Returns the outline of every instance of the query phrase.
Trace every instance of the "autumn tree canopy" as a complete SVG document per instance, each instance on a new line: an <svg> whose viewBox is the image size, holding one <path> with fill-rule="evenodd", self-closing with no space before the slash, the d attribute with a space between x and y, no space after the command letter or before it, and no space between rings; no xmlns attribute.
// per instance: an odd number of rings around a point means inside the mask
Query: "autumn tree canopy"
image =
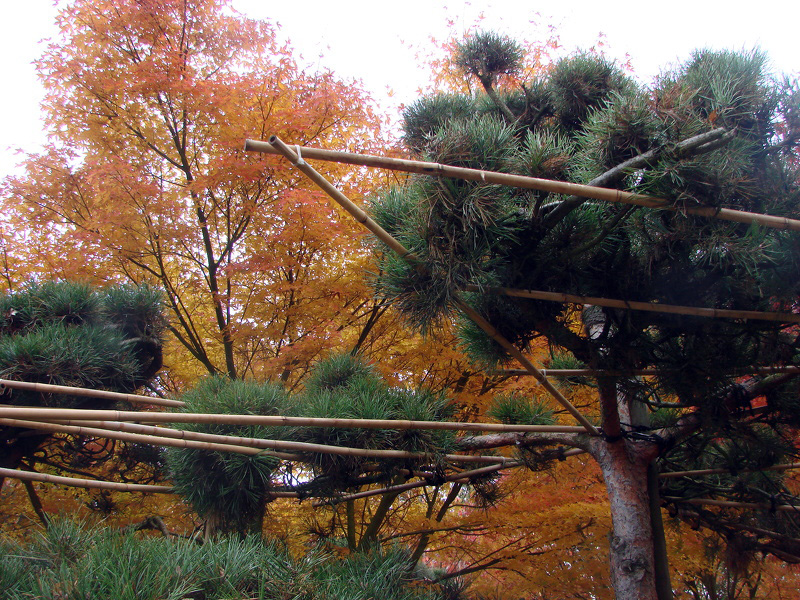
<svg viewBox="0 0 800 600"><path fill-rule="evenodd" d="M364 259L353 227L335 224L315 193L281 163L252 160L241 153L242 139L277 131L301 143L338 144L343 140L356 151L380 142L379 123L364 92L328 72L305 72L295 64L289 47L280 45L273 25L236 14L225 0L166 0L94 2L79 0L65 5L58 19L60 33L37 64L47 92L44 109L51 142L43 154L27 158L25 175L7 182L3 189L5 278L12 287L33 276L102 281L148 282L164 289L170 311L171 348L167 373L183 383L202 373L299 379L313 355L339 343L355 346L374 306L357 298L358 284L349 278L348 267Z"/></svg>

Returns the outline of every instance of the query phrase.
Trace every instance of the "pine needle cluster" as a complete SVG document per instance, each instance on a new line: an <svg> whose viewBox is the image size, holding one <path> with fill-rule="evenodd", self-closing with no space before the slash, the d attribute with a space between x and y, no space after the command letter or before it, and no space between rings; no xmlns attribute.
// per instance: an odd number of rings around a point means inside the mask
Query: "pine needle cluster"
<svg viewBox="0 0 800 600"><path fill-rule="evenodd" d="M42 383L131 392L150 379L161 366L161 354L166 323L161 292L149 286L119 286L98 290L84 284L69 282L34 283L23 290L0 297L0 377ZM78 407L90 404L98 408L98 401L16 390L11 393L14 404Z"/></svg>
<svg viewBox="0 0 800 600"><path fill-rule="evenodd" d="M294 399L291 410L296 416L354 419L433 421L444 420L452 416L452 408L444 396L425 390L412 390L388 386L371 366L351 354L340 354L321 360L316 364L303 393ZM429 463L437 464L440 455L452 450L454 438L452 432L423 430L406 430L351 428L322 428L302 427L292 431L292 439L310 443L380 450L399 450L427 454ZM334 482L336 490L358 485L357 479L368 463L377 464L387 481L396 468L414 468L420 460L379 460L362 457L333 455L320 453L313 456L316 474Z"/></svg>
<svg viewBox="0 0 800 600"><path fill-rule="evenodd" d="M3 597L12 600L31 598L133 598L140 600L180 600L186 598L259 598L265 600L284 600L290 598L314 600L432 600L442 597L438 586L424 584L408 567L409 554L397 549L376 549L342 558L324 547L312 548L300 556L292 556L283 545L255 536L226 536L200 545L193 540L175 540L142 536L130 531L121 531L56 519L39 539L23 547L0 543L0 581Z"/></svg>
<svg viewBox="0 0 800 600"><path fill-rule="evenodd" d="M193 448L170 448L165 451L167 466L175 489L199 515L218 521L220 530L246 532L260 526L277 460L265 454L250 455ZM241 380L232 380L218 375L203 380L182 396L185 406L183 412L218 414L278 415L285 412L288 401L286 392L280 385ZM190 431L247 438L275 439L281 437L281 431L275 428L221 424L179 424L178 428Z"/></svg>

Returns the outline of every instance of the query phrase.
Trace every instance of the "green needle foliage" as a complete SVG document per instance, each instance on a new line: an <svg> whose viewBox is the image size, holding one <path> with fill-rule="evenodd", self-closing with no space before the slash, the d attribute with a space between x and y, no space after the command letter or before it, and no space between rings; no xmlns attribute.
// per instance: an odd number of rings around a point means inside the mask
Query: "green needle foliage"
<svg viewBox="0 0 800 600"><path fill-rule="evenodd" d="M293 480L293 472L277 473L278 461L267 454L251 455L203 449L170 448L165 451L167 467L177 492L218 531L244 534L260 532L270 491L285 482L304 492L322 494L351 490L364 485L365 466L378 467L367 475L373 483L391 481L399 469L410 469L438 463L442 454L452 451L454 440L453 432L356 428L318 427L271 427L216 424L180 424L183 430L249 438L272 439L373 450L400 450L424 454L418 459L385 459L306 451L311 470L300 469L302 481ZM331 355L315 364L302 392L290 397L281 385L215 377L206 379L182 396L185 405L183 412L221 414L283 415L300 417L387 420L445 420L453 414L444 396L426 391L401 389L388 386L373 367L351 354Z"/></svg>
<svg viewBox="0 0 800 600"><path fill-rule="evenodd" d="M529 106L521 111L541 113L535 123L497 113L489 117L480 107L494 100L484 97L435 96L421 99L407 110L407 132L422 158L444 163L588 183L602 175L604 184L660 195L681 205L723 205L768 214L796 216L800 194L798 161L790 159L798 143L796 109L787 108L797 97L796 86L766 74L762 53L701 52L659 80L652 90L639 87L614 64L585 52L560 60L546 77L525 85ZM796 234L668 212L577 199L475 182L414 177L406 184L374 197L371 209L375 219L421 259L417 268L388 257L375 285L378 293L395 301L409 323L424 332L455 315L453 300L468 285L532 289L669 304L765 311L791 309L799 290L800 239ZM468 299L501 333L523 350L540 333L584 363L596 355L604 366L620 370L663 364L681 372L680 378L666 373L657 381L660 394L676 394L683 403L696 404L708 395L708 385L729 386L731 369L778 362L794 355L793 342L782 337L780 323L711 320L631 311L603 310L610 326L592 342L570 329L563 307L555 303L478 293ZM479 364L495 365L504 359L502 349L469 322L461 328L465 346ZM508 41L480 36L463 42L463 49L492 43L500 54ZM724 126L727 136L686 146L688 140ZM609 170L646 153L649 159L609 176Z"/></svg>
<svg viewBox="0 0 800 600"><path fill-rule="evenodd" d="M0 598L11 600L34 598L68 598L78 600L98 598L118 598L122 600L179 600L185 598L216 600L235 598L329 600L433 600L443 597L437 585L424 585L408 571L408 555L398 550L380 550L352 555L343 559L322 549L313 549L303 557L294 558L281 545L267 542L257 537L225 537L200 545L192 541L138 536L131 532L86 527L72 522L56 520L40 539L26 547L3 546L0 555Z"/></svg>
<svg viewBox="0 0 800 600"><path fill-rule="evenodd" d="M562 59L537 78L525 82L517 45L502 36L481 33L462 41L455 58L467 77L479 82L484 91L466 95L431 95L411 104L404 114L408 149L423 160L594 185L659 196L677 210L656 210L469 181L416 177L371 199L371 215L420 259L413 267L387 255L375 280L375 293L392 301L412 327L427 333L444 320L457 320L456 296L466 301L522 352L528 350L533 339L544 336L562 364L582 364L623 373L657 368L659 375L643 379L632 375L597 384L608 394L671 409L653 416L665 427L690 414L704 424L702 429L660 456L666 471L718 463L722 455L759 468L796 457L795 445L783 443L800 422L797 376L741 376L759 366L800 365L797 325L776 321L716 319L594 307L576 327L576 306L498 295L490 287L538 290L634 301L722 309L796 312L800 295L800 233L684 214L683 207L721 207L800 219L800 87L795 80L770 74L762 51L700 51L644 88L607 59L584 51ZM458 324L463 346L478 365L494 367L508 360L504 349L470 321ZM759 495L786 497L779 477L767 475L760 492L744 493L743 483L716 485L704 480L686 494L755 499ZM529 407L513 398L498 399L495 418L508 421L527 420ZM741 424L758 388L766 405ZM631 430L652 444L660 434Z"/></svg>
<svg viewBox="0 0 800 600"><path fill-rule="evenodd" d="M213 521L219 531L235 531L243 534L249 531L260 531L273 472L278 461L267 455L252 455L193 448L168 448L166 452L167 466L176 489L198 514ZM283 415L287 404L287 394L280 385L241 380L232 380L218 375L204 380L182 396L185 406L183 412L220 414ZM179 428L189 431L249 438L280 439L282 432L276 428L221 424L178 424Z"/></svg>
<svg viewBox="0 0 800 600"><path fill-rule="evenodd" d="M87 285L69 282L50 282L28 286L25 290L0 297L0 377L53 384L131 392L150 379L161 366L161 350L166 323L160 290L147 286L119 286L97 291ZM44 397L37 393L14 391L12 397L14 404L37 405L43 401L49 405L84 405L87 401L60 397Z"/></svg>
<svg viewBox="0 0 800 600"><path fill-rule="evenodd" d="M494 82L497 77L516 73L521 66L524 55L522 48L512 40L492 32L478 32L478 33L465 39L456 46L454 61L455 65L466 73L474 76L482 81L487 80Z"/></svg>
<svg viewBox="0 0 800 600"><path fill-rule="evenodd" d="M541 425L552 425L555 421L553 414L546 403L538 399L524 398L517 394L502 394L495 397L487 412L488 416L504 424Z"/></svg>
<svg viewBox="0 0 800 600"><path fill-rule="evenodd" d="M379 376L373 368L351 354L331 355L314 366L304 392L293 400L292 414L308 417L385 420L389 419L434 421L447 419L452 416L452 408L443 396L426 391L409 390L389 387ZM451 451L454 441L453 433L444 431L303 427L292 432L292 438L303 442L380 450L399 450L429 454L427 464L437 461L437 456ZM378 464L381 471L380 477L388 481L396 468L415 468L422 460L377 460L373 458L346 456L318 453L313 456L316 475L335 489L345 489L361 485L358 478L366 464Z"/></svg>
<svg viewBox="0 0 800 600"><path fill-rule="evenodd" d="M32 284L21 290L0 296L0 377L13 380L98 389L130 393L151 380L162 366L162 349L167 325L161 292L150 286L122 285L99 289L80 283L60 281ZM24 406L103 409L114 407L114 402L67 395L6 389L5 403ZM40 436L24 436L18 428L0 427L0 466L15 468L48 438ZM55 455L47 457L58 463Z"/></svg>

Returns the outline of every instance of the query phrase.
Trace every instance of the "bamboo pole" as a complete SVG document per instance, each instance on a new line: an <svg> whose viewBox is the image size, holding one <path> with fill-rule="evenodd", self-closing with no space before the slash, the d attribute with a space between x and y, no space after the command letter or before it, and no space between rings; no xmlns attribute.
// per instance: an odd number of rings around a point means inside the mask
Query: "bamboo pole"
<svg viewBox="0 0 800 600"><path fill-rule="evenodd" d="M47 421L47 423L69 426L84 427L114 431L120 431L150 436L206 442L211 442L265 449L280 449L272 440L266 440L188 431L142 424L116 421L68 420L60 420L58 421ZM270 452L269 455L284 460L301 462L307 460L305 455L280 452ZM10 419L0 419L0 424L5 423L11 424L30 423L30 421L21 421Z"/></svg>
<svg viewBox="0 0 800 600"><path fill-rule="evenodd" d="M429 485L428 481L423 480L379 489L368 490L332 499L315 501L312 506L317 507L325 505L335 505L345 501L389 493L397 493ZM463 472L456 473L439 480L439 482L456 482L473 477L492 473L500 470L522 466L521 461L509 461L504 464L490 466Z"/></svg>
<svg viewBox="0 0 800 600"><path fill-rule="evenodd" d="M157 438L162 437L249 447L252 448L278 450L282 449L313 453L370 458L395 459L430 459L435 457L429 453L394 450L368 449L282 440L261 439L193 432L153 426L111 421L65 420L45 423L48 427L55 426L91 428L96 431L123 431ZM444 454L441 459L451 462L474 463L498 463L507 462L507 458L501 456L454 454ZM269 455L284 460L306 462L310 459L303 454L291 454L280 452L270 452ZM0 424L6 424L10 426L38 428L35 421L25 421L0 418ZM62 429L67 433L77 433L67 429Z"/></svg>
<svg viewBox="0 0 800 600"><path fill-rule="evenodd" d="M139 395L120 393L102 390L28 382L0 379L0 392L5 388L26 390L43 393L51 393L90 397L102 399L133 403L154 405L179 408L185 406L184 402L176 400L157 398Z"/></svg>
<svg viewBox="0 0 800 600"><path fill-rule="evenodd" d="M271 456L271 453L256 448L236 445L171 438L160 436L147 435L90 427L64 425L59 423L0 418L0 424L8 426L95 437L100 437L136 443L172 447L200 449L227 452L231 452L248 455L260 455Z"/></svg>
<svg viewBox="0 0 800 600"><path fill-rule="evenodd" d="M196 423L229 424L267 426L297 426L405 430L431 430L476 431L531 433L579 433L584 431L584 427L560 425L518 425L490 423L434 421L354 419L325 418L197 413L148 412L105 410L20 407L0 405L0 418L48 421L81 420L156 423Z"/></svg>
<svg viewBox="0 0 800 600"><path fill-rule="evenodd" d="M753 213L738 210L705 206L676 206L668 199L612 189L496 172L450 166L436 163L342 152L306 147L298 147L303 157L312 159L444 177L484 182L526 189L532 189L605 201L673 211L748 224L756 223L767 227L784 230L800 231L800 220ZM269 142L246 139L244 150L273 154L284 154L274 142L275 136L271 136Z"/></svg>
<svg viewBox="0 0 800 600"><path fill-rule="evenodd" d="M800 314L780 312L771 312L707 308L662 304L655 302L646 302L621 300L545 291L504 288L481 288L477 286L467 286L467 291L480 291L516 297L542 300L562 303L587 304L615 308L662 313L718 318L727 318L753 320L758 320L800 323Z"/></svg>
<svg viewBox="0 0 800 600"><path fill-rule="evenodd" d="M647 376L654 376L666 372L675 372L670 370L652 369L637 369L628 371L593 369L539 369L542 373L549 377L601 376L606 377ZM766 367L754 367L750 369L737 369L732 371L733 374L739 374L743 375L754 374L800 373L800 366L768 366ZM525 369L499 369L491 372L492 374L508 376L526 376L531 374Z"/></svg>
<svg viewBox="0 0 800 600"><path fill-rule="evenodd" d="M696 505L703 505L716 506L726 508L741 508L782 512L795 512L800 511L800 505L775 505L764 503L737 502L720 500L695 498L689 499L685 499L678 497L668 497L666 496L662 499L670 502L681 503Z"/></svg>
<svg viewBox="0 0 800 600"><path fill-rule="evenodd" d="M297 153L273 134L270 138L270 144L278 149L282 155L294 165L359 222L401 257L413 265L418 265L415 257L401 244L397 241L340 191L303 160L301 151L297 145ZM583 416L566 397L552 385L524 355L474 310L456 297L456 305L471 319L506 350L512 357L516 358L564 408L592 435L601 435L596 427Z"/></svg>
<svg viewBox="0 0 800 600"><path fill-rule="evenodd" d="M114 491L147 493L177 494L172 486L136 484L68 477L4 468L0 468L0 476L27 481L35 481L89 489L102 489ZM268 491L268 495L272 498L299 498L300 494L296 492L274 491Z"/></svg>
<svg viewBox="0 0 800 600"><path fill-rule="evenodd" d="M173 488L168 486L135 484L94 480L59 476L35 472L4 468L0 468L0 477L5 477L27 481L34 481L50 483L61 485L91 489L103 489L115 491L132 492L161 493L174 494Z"/></svg>
<svg viewBox="0 0 800 600"><path fill-rule="evenodd" d="M725 469L720 468L716 469L708 469L681 471L663 473L659 474L659 478L664 479L707 475L720 474L732 474L732 469ZM747 473L754 472L791 470L800 468L800 462L775 465L761 469L744 469L737 471Z"/></svg>

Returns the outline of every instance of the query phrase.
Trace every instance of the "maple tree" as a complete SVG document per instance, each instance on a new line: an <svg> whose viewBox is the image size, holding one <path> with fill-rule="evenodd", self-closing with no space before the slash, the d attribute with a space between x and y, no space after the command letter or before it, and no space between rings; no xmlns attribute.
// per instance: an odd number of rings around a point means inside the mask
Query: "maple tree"
<svg viewBox="0 0 800 600"><path fill-rule="evenodd" d="M541 335L576 363L597 369L595 414L601 435L513 435L507 441L528 446L559 444L584 449L602 468L612 509L611 575L618 598L656 598L648 469L656 461L667 471L703 466L755 470L753 477L734 472L723 482L676 479L666 500L680 507L689 494L738 499L795 499L778 474L761 469L794 454L797 384L794 374L758 375L752 367L797 364L795 315L759 320L668 316L664 314L584 305L578 330L571 325L576 309L503 292L532 290L668 304L791 313L797 302L798 239L796 233L684 215L695 206L728 207L788 217L797 216L798 177L795 153L800 137L797 85L767 77L761 53L701 52L646 91L601 57L581 53L556 63L550 72L533 81L508 82L507 73L518 74L522 51L511 40L482 32L457 47L456 64L481 84L486 96L438 95L421 99L405 113L406 144L426 160L449 165L618 187L656 196L673 212L598 202L541 191L517 190L490 183L419 177L374 199L373 218L411 252L414 259L386 257L378 292L393 301L413 324L424 330L452 317L467 299L494 330L463 320L462 337L469 352L483 364L501 365ZM762 551L795 560L793 522L756 513L697 510L693 517ZM474 448L499 443L496 436L475 437ZM767 398L755 415L749 410L756 397ZM658 371L650 379L635 374L648 366ZM649 424L645 409L665 408ZM630 373L622 377L602 371Z"/></svg>
<svg viewBox="0 0 800 600"><path fill-rule="evenodd" d="M242 139L277 130L301 142L346 143L355 150L373 148L383 140L367 95L351 82L339 80L330 72L305 73L295 64L289 47L280 45L273 26L235 14L225 0L165 0L92 2L80 0L65 5L58 18L60 34L37 64L48 94L45 103L46 122L52 141L44 153L27 158L26 175L8 180L3 187L4 278L10 287L37 276L87 280L149 282L165 290L170 313L169 358L160 384L173 389L204 373L281 378L296 384L315 355L340 345L369 344L368 330L382 312L380 303L364 301L363 284L352 276L368 259L353 225L333 224L318 195L278 161L255 161L241 154Z"/></svg>

